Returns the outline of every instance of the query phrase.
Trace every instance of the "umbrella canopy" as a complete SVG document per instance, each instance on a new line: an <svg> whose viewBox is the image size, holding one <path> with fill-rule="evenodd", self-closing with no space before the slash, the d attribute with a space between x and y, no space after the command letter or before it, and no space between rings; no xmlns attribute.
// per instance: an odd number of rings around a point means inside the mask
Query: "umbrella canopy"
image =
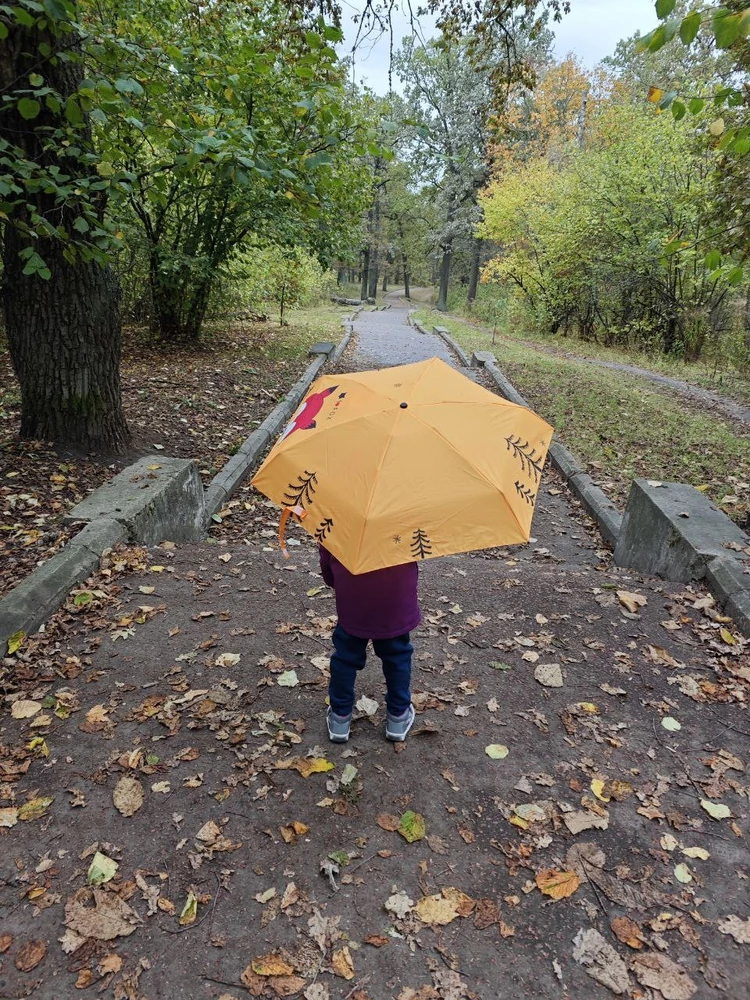
<svg viewBox="0 0 750 1000"><path fill-rule="evenodd" d="M489 392L435 357L419 363L367 372L325 376L317 380L251 482L280 507L296 509L304 528L354 574L403 563L470 550L527 541L543 466L553 429L535 413Z"/></svg>

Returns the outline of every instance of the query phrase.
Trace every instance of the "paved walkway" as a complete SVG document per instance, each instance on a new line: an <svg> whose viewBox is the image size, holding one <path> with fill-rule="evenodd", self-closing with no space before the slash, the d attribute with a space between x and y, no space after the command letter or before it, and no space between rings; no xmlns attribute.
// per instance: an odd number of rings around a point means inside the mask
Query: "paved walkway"
<svg viewBox="0 0 750 1000"><path fill-rule="evenodd" d="M428 561L421 566L423 623L416 633L413 690L419 720L407 744L395 748L383 739L382 682L376 662L362 673L359 691L379 706L363 703L349 745L329 745L324 726L325 675L335 603L319 576L315 547L298 531L291 561L281 560L275 542L279 514L250 490L240 491L207 542L118 556L77 606L71 603L4 683L43 707L26 718L2 718L3 808L46 797L42 815L7 829L0 864L1 997L70 998L89 982L117 1000L238 1000L249 995L329 1000L491 1000L630 997L715 999L747 997L748 924L748 706L750 667L746 649L700 588L673 586L614 568L598 536L554 475L546 472L529 545ZM440 345L408 328L396 308L360 316L349 366L412 361L436 353ZM94 896L85 881L95 846L119 865L116 876ZM197 919L180 924L180 913L196 900Z"/></svg>
<svg viewBox="0 0 750 1000"><path fill-rule="evenodd" d="M385 296L385 308L374 309L367 307L359 314L354 325L356 337L356 350L350 355L351 366L364 370L416 362L435 356L455 366L456 360L442 339L433 334L421 334L408 324L409 305L399 294L397 290Z"/></svg>

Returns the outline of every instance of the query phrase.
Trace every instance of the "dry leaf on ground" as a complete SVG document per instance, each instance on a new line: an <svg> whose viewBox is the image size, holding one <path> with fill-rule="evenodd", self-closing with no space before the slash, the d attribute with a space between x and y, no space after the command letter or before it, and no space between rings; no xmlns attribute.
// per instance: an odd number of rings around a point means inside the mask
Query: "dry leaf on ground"
<svg viewBox="0 0 750 1000"><path fill-rule="evenodd" d="M446 925L458 917L458 911L454 903L440 894L435 894L422 898L414 907L414 912L423 923L433 925Z"/></svg>
<svg viewBox="0 0 750 1000"><path fill-rule="evenodd" d="M735 915L729 915L718 923L718 930L723 934L730 935L737 943L746 944L750 944L750 918L742 919Z"/></svg>
<svg viewBox="0 0 750 1000"><path fill-rule="evenodd" d="M15 719L25 719L30 718L37 714L42 708L42 703L32 700L23 699L13 702L11 708L11 716Z"/></svg>
<svg viewBox="0 0 750 1000"><path fill-rule="evenodd" d="M535 668L534 675L535 680L543 686L553 688L559 688L563 687L563 677L561 667L559 663L551 663L547 664L540 664Z"/></svg>
<svg viewBox="0 0 750 1000"><path fill-rule="evenodd" d="M90 890L85 888L75 893L67 902L65 908L65 924L82 937L105 941L132 934L140 921L136 912L116 894L99 889Z"/></svg>
<svg viewBox="0 0 750 1000"><path fill-rule="evenodd" d="M142 807L144 798L143 787L137 779L126 775L119 779L113 791L113 803L116 809L125 817L130 817Z"/></svg>
<svg viewBox="0 0 750 1000"><path fill-rule="evenodd" d="M415 842L424 838L426 830L424 817L421 814L408 809L401 817L397 832L409 843Z"/></svg>
<svg viewBox="0 0 750 1000"><path fill-rule="evenodd" d="M283 957L276 953L272 953L252 959L251 968L254 973L259 976L269 977L280 976L288 976L293 974L294 968Z"/></svg>
<svg viewBox="0 0 750 1000"><path fill-rule="evenodd" d="M405 917L414 908L414 902L403 892L396 892L387 899L384 904L385 909L392 913L399 918Z"/></svg>
<svg viewBox="0 0 750 1000"><path fill-rule="evenodd" d="M632 964L635 976L640 984L660 991L665 1000L689 1000L695 994L697 987L684 970L671 959L662 953L650 952L634 957Z"/></svg>
<svg viewBox="0 0 750 1000"><path fill-rule="evenodd" d="M623 606L631 613L637 613L640 608L647 605L648 602L646 597L639 593L630 592L623 590L617 590L616 595Z"/></svg>
<svg viewBox="0 0 750 1000"><path fill-rule="evenodd" d="M346 946L333 952L331 960L331 967L334 974L347 980L351 980L354 976L355 972L351 955L349 948Z"/></svg>
<svg viewBox="0 0 750 1000"><path fill-rule="evenodd" d="M40 940L31 940L26 942L20 947L18 952L15 957L15 964L18 969L23 972L28 972L36 968L44 958L47 951L47 947L46 943Z"/></svg>
<svg viewBox="0 0 750 1000"><path fill-rule="evenodd" d="M581 881L576 872L550 869L537 873L536 878L536 884L542 893L549 896L553 899L558 900L570 896L580 887Z"/></svg>
<svg viewBox="0 0 750 1000"><path fill-rule="evenodd" d="M588 975L618 995L627 994L630 989L630 980L627 968L621 957L599 932L592 928L587 929L581 928L574 938L573 958L578 964L582 965Z"/></svg>
<svg viewBox="0 0 750 1000"><path fill-rule="evenodd" d="M644 941L640 927L631 918L624 916L616 916L610 922L611 928L620 942L636 950L640 950L643 946Z"/></svg>
<svg viewBox="0 0 750 1000"><path fill-rule="evenodd" d="M331 762L324 758L287 758L276 762L275 769L293 769L298 771L302 777L306 778L315 773L323 773L334 769L335 765Z"/></svg>

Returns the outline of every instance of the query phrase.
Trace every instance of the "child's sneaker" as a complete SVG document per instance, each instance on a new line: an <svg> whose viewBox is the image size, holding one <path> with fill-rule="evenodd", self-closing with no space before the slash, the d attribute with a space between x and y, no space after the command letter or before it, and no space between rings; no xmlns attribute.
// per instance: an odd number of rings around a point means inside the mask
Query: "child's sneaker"
<svg viewBox="0 0 750 1000"><path fill-rule="evenodd" d="M397 742L404 741L415 720L415 711L413 705L409 705L408 709L401 715L394 715L387 711L386 726L386 739Z"/></svg>
<svg viewBox="0 0 750 1000"><path fill-rule="evenodd" d="M327 723L329 738L332 742L340 743L349 741L352 716L351 712L348 716L340 716L334 713L330 707L327 710Z"/></svg>

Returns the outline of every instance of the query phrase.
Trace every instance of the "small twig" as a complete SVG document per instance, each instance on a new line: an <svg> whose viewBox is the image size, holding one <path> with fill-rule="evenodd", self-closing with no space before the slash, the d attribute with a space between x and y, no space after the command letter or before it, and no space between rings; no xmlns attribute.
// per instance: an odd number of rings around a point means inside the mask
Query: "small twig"
<svg viewBox="0 0 750 1000"><path fill-rule="evenodd" d="M355 993L367 984L372 977L368 975L361 978L343 998L342 996L342 1000L351 1000Z"/></svg>
<svg viewBox="0 0 750 1000"><path fill-rule="evenodd" d="M587 863L578 846L576 846L578 857L583 867L587 882L591 887L593 891L600 909L605 917L609 920L609 915L603 904L599 895L598 889L594 881L589 876L587 870Z"/></svg>
<svg viewBox="0 0 750 1000"><path fill-rule="evenodd" d="M364 859L358 864L348 870L347 874L351 875L355 871L364 865L368 863L378 856L376 851L376 853L367 858Z"/></svg>
<svg viewBox="0 0 750 1000"><path fill-rule="evenodd" d="M213 977L206 974L202 974L203 979L210 982L222 985L229 986L239 989L245 990L246 988L244 984L234 981L229 981Z"/></svg>

